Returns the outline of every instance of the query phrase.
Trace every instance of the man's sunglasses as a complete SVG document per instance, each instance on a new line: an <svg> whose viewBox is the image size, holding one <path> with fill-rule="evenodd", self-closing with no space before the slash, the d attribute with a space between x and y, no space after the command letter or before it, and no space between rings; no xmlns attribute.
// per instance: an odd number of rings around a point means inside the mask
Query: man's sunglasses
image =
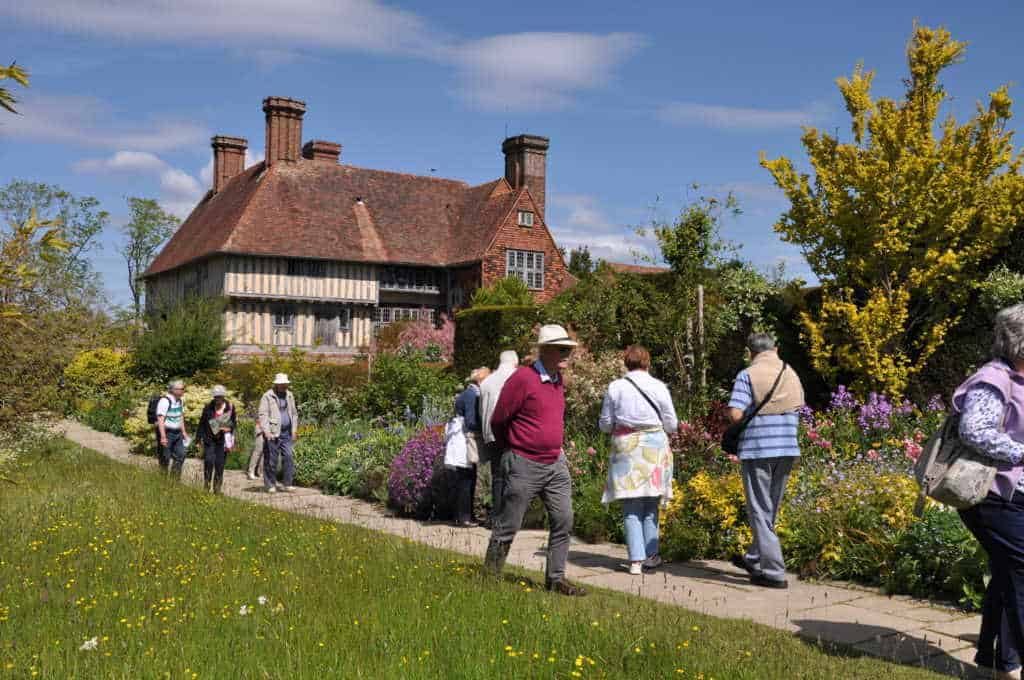
<svg viewBox="0 0 1024 680"><path fill-rule="evenodd" d="M565 357L569 357L573 352L573 348L569 347L564 347L559 349L560 356Z"/></svg>

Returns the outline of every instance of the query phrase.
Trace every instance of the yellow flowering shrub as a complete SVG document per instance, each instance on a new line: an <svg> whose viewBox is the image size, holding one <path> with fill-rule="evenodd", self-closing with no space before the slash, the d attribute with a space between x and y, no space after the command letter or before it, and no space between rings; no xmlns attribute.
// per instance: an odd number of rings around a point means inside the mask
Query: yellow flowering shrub
<svg viewBox="0 0 1024 680"><path fill-rule="evenodd" d="M130 382L129 368L131 363L130 357L125 351L104 347L79 352L65 368L63 374L69 395L77 402L88 401L93 403L115 393Z"/></svg>
<svg viewBox="0 0 1024 680"><path fill-rule="evenodd" d="M147 410L149 398L147 397L134 408L129 418L124 422L124 432L130 443L132 452L145 454L154 453L155 442L154 425L147 423ZM195 437L203 408L211 399L211 386L194 385L186 383L186 388L183 398L185 409L185 416L186 428L190 436ZM232 391L228 389L226 398L238 408L240 404ZM192 450L198 450L194 443Z"/></svg>
<svg viewBox="0 0 1024 680"><path fill-rule="evenodd" d="M690 559L700 557L727 557L745 550L751 541L751 533L746 520L745 503L742 482L738 472L718 476L702 471L682 483L673 481L673 498L664 510L661 529L661 551L665 556L675 559Z"/></svg>

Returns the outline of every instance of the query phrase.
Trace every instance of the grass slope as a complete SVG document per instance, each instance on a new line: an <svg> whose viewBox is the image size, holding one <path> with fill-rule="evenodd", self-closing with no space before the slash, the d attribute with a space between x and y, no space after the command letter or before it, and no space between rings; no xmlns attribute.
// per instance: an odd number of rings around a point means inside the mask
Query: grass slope
<svg viewBox="0 0 1024 680"><path fill-rule="evenodd" d="M664 678L926 678L933 674L872 659L833 657L782 632L746 622L718 619L616 593L599 592L581 600L552 596L522 581L499 583L479 578L476 561L371 532L270 510L167 483L154 473L118 464L61 440L13 472L20 484L3 486L0 504L0 676L52 678L318 678ZM95 637L95 649L79 648Z"/></svg>

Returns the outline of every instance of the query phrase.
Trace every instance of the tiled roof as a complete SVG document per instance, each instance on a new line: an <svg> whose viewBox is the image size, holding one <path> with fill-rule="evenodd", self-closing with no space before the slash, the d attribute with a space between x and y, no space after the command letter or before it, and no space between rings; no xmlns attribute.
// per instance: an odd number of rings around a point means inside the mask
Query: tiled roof
<svg viewBox="0 0 1024 680"><path fill-rule="evenodd" d="M666 273L672 270L666 267L642 265L610 262L605 263L614 271L620 273L625 273L645 275Z"/></svg>
<svg viewBox="0 0 1024 680"><path fill-rule="evenodd" d="M217 194L207 193L147 270L147 276L173 269L191 261L219 253L226 253L439 266L480 260L493 235L514 204L517 195L503 178L474 188L464 182L304 160L274 163L269 169L261 162L235 177Z"/></svg>

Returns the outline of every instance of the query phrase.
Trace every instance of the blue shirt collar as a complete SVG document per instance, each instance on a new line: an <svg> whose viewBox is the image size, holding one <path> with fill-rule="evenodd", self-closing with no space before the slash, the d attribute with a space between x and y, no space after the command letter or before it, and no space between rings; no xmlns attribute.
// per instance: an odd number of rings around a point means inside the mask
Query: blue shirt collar
<svg viewBox="0 0 1024 680"><path fill-rule="evenodd" d="M560 376L556 373L553 377L549 374L541 361L538 360L534 362L533 367L538 373L542 383L550 382L558 384Z"/></svg>

